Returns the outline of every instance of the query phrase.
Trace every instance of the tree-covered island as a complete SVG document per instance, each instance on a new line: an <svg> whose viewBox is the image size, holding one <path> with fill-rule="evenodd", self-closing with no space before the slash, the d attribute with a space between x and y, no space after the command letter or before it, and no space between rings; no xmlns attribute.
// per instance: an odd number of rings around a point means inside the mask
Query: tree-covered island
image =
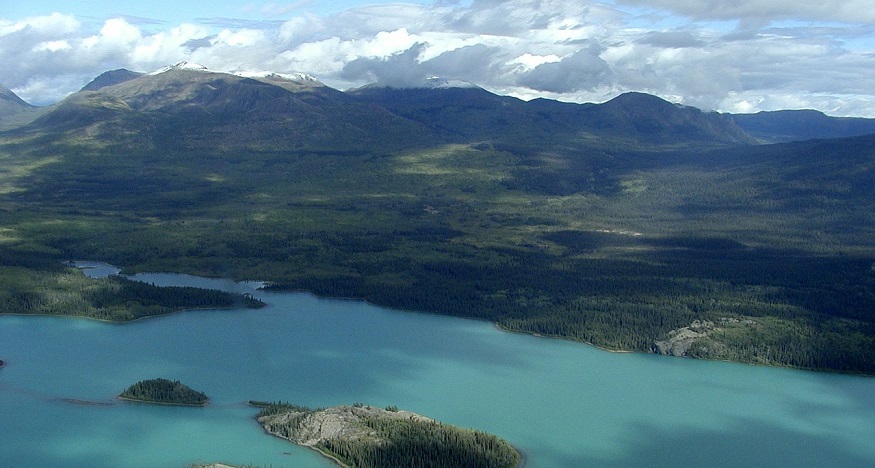
<svg viewBox="0 0 875 468"><path fill-rule="evenodd" d="M401 466L438 468L443 467L517 467L521 460L520 453L506 441L494 435L441 423L430 418L392 406L382 409L358 403L314 410L309 408L285 403L271 403L249 402L262 408L256 418L268 433L317 450L343 466L368 467L396 467Z"/></svg>
<svg viewBox="0 0 875 468"><path fill-rule="evenodd" d="M162 378L154 378L156 379L143 380L136 383L129 387L119 395L120 399L125 400L159 404L190 406L204 406L208 403L208 398L204 393L194 390L177 380L173 381Z"/></svg>

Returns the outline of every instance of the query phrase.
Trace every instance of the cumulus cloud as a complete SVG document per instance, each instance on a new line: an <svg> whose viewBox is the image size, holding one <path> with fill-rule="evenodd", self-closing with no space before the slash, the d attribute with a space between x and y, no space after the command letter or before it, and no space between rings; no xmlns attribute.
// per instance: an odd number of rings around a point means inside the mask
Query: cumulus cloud
<svg viewBox="0 0 875 468"><path fill-rule="evenodd" d="M591 90L610 83L612 79L612 72L608 63L600 57L602 49L596 45L582 49L556 62L545 63L520 76L519 83L535 90L542 90L557 93L565 93L583 90Z"/></svg>
<svg viewBox="0 0 875 468"><path fill-rule="evenodd" d="M362 6L324 17L307 12L306 2L293 3L283 12L270 10L263 21L222 18L203 19L193 24L172 24L129 17L108 18L96 23L60 13L24 19L0 19L0 82L32 103L49 104L78 89L101 72L118 67L147 72L185 59L217 70L251 70L311 73L330 85L342 89L372 82L405 87L432 76L470 81L492 91L524 98L545 97L578 102L607 100L624 91L646 91L680 103L724 111L753 111L792 107L815 108L838 115L875 115L875 10L861 5L871 0L831 0L807 4L785 0L621 0L618 4L592 0L473 0L469 2L439 1L426 5L396 3ZM293 15L278 21L276 14Z"/></svg>
<svg viewBox="0 0 875 468"><path fill-rule="evenodd" d="M366 81L375 82L381 85L396 87L405 87L423 82L428 76L428 72L418 58L425 45L420 43L404 51L380 58L357 58L346 64L343 69L342 76L347 79L354 81Z"/></svg>

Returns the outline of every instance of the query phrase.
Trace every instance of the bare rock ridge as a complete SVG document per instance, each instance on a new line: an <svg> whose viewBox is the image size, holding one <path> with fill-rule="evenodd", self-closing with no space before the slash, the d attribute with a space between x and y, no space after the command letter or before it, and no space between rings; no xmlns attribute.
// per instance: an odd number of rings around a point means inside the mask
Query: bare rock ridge
<svg viewBox="0 0 875 468"><path fill-rule="evenodd" d="M379 418L389 420L407 420L434 423L433 419L408 411L401 410L392 411L370 406L358 406L342 405L310 412L302 411L290 411L273 415L260 417L259 421L269 434L288 439L297 444L311 447L328 440L336 439L357 440L369 440L378 441L373 430L364 425L364 421L368 418ZM283 431L291 424L298 427L292 431Z"/></svg>

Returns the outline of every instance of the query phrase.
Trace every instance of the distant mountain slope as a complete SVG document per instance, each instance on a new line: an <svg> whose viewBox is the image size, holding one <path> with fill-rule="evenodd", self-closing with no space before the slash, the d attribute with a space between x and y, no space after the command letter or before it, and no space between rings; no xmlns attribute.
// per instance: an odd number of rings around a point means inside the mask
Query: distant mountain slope
<svg viewBox="0 0 875 468"><path fill-rule="evenodd" d="M662 143L691 140L704 141L712 141L716 143L752 143L756 142L730 119L715 112L704 112L696 108L676 105L655 96L643 93L632 92L621 95L601 105L588 108L591 129L595 130L626 135L637 135L643 140Z"/></svg>
<svg viewBox="0 0 875 468"><path fill-rule="evenodd" d="M524 101L511 97L497 95L478 87L432 87L410 88L365 87L346 92L356 99L381 106L396 114L426 126L455 141L488 140L505 137L522 136L528 133L528 139L545 131L548 135L568 128L543 128L543 119L531 111Z"/></svg>
<svg viewBox="0 0 875 468"><path fill-rule="evenodd" d="M509 96L500 96L466 82L432 78L424 81L420 87L402 89L368 86L345 93L327 86L309 75L212 71L198 64L184 62L145 74L122 69L106 72L55 106L32 127L73 132L114 141L128 139L127 144L166 145L172 132L175 144L194 149L258 147L262 150L297 149L344 151L375 151L417 147L442 142L492 142L533 147L554 147L576 142L598 143L602 148L647 146L678 147L691 143L713 145L751 144L756 142L727 117L669 103L657 97L639 93L627 93L601 105L563 103L546 100L527 102Z"/></svg>
<svg viewBox="0 0 875 468"><path fill-rule="evenodd" d="M0 84L0 115L33 107L24 101L8 88Z"/></svg>
<svg viewBox="0 0 875 468"><path fill-rule="evenodd" d="M729 115L739 126L755 137L767 142L783 142L825 138L839 138L875 134L875 119L834 117L815 110L782 110L780 111L765 111L754 114L733 114Z"/></svg>
<svg viewBox="0 0 875 468"><path fill-rule="evenodd" d="M393 112L447 134L463 139L493 139L498 136L532 142L560 138L580 138L585 135L624 140L645 144L669 145L692 141L719 144L751 144L757 142L730 119L717 113L706 113L694 108L674 105L655 96L641 93L627 93L601 105L563 103L542 98L527 102L515 98L497 95L478 87L432 87L410 88L367 87L349 91L353 96L385 107Z"/></svg>
<svg viewBox="0 0 875 468"><path fill-rule="evenodd" d="M125 69L118 69L116 70L108 71L103 73L83 87L80 91L95 91L101 88L121 83L138 77L143 74Z"/></svg>
<svg viewBox="0 0 875 468"><path fill-rule="evenodd" d="M175 66L151 74L135 74L123 70L102 75L83 90L68 97L36 122L32 127L84 133L91 137L109 139L130 138L141 144L166 144L168 132L173 134L174 144L190 148L220 148L300 149L350 151L377 150L381 148L397 149L435 140L427 129L378 107L365 104L307 77L286 77L279 75L266 75L253 78L189 67Z"/></svg>
<svg viewBox="0 0 875 468"><path fill-rule="evenodd" d="M42 112L42 109L31 105L23 100L8 88L0 84L0 130L24 124L34 119Z"/></svg>

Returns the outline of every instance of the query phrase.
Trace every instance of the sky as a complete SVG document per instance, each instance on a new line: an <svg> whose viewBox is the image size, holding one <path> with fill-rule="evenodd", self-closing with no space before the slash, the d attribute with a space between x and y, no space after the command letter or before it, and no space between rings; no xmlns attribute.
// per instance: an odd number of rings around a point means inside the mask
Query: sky
<svg viewBox="0 0 875 468"><path fill-rule="evenodd" d="M217 71L262 71L309 74L340 90L375 83L396 87L413 86L432 76L468 81L496 93L527 99L541 97L572 102L603 102L627 91L648 92L673 102L721 112L745 113L783 109L816 109L831 115L875 117L875 0L582 0L421 0L404 2L295 0L225 0L119 2L107 0L29 0L25 2L0 1L0 83L34 105L51 104L76 91L104 71L122 68L146 73L182 61L195 62Z"/></svg>

